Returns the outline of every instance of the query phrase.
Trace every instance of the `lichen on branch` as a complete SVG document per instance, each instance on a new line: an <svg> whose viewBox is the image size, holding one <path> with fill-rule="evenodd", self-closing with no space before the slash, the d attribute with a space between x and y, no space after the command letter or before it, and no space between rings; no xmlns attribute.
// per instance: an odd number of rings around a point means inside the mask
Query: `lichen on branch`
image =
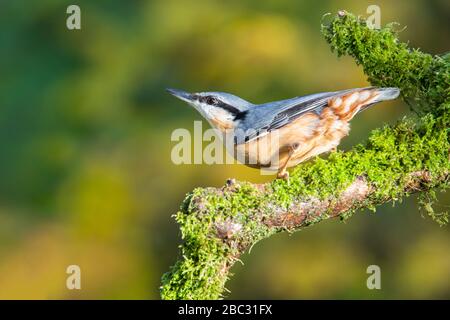
<svg viewBox="0 0 450 320"><path fill-rule="evenodd" d="M367 142L356 146L348 152L334 152L326 159L318 158L295 168L291 174L290 184L282 179L260 185L229 180L223 188L198 188L188 194L175 218L180 226L183 242L180 247L181 253L180 258L162 278L161 295L162 299L217 299L222 297L232 266L246 250L259 241L281 231L295 231L326 219L338 216L347 220L357 209L368 208L374 210L378 205L388 202L398 202L410 194L422 193L421 203L431 217L441 224L448 222L448 216L444 213L435 213L431 207L435 188L447 189L450 185L449 178L450 163L449 159L450 89L450 65L448 59L409 49L406 44L399 42L391 25L379 30L370 30L362 19L347 13L334 17L330 23L322 26L322 32L334 51L341 55L350 55L361 65L370 82L375 86L400 87L402 98L414 107L415 115L401 120L392 126L385 126L372 132Z"/></svg>

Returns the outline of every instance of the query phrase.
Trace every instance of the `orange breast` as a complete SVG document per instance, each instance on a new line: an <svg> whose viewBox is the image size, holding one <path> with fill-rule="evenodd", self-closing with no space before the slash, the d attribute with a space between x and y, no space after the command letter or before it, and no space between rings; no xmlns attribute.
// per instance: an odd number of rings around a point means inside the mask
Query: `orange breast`
<svg viewBox="0 0 450 320"><path fill-rule="evenodd" d="M222 121L217 118L211 118L210 120L214 127L222 131L227 131L225 130L233 128L233 126L232 122L228 121Z"/></svg>
<svg viewBox="0 0 450 320"><path fill-rule="evenodd" d="M331 108L328 107L323 109L320 115L320 120L312 137L304 142L294 153L288 163L287 167L291 167L296 165L322 153L327 152L337 147L343 137L349 134L349 125L347 121L339 119L339 118Z"/></svg>
<svg viewBox="0 0 450 320"><path fill-rule="evenodd" d="M348 134L348 123L340 120L336 114L329 108L325 108L320 115L312 112L308 112L287 125L262 137L241 145L235 147L236 154L240 154L239 161L251 167L259 168L264 167L276 170L288 161L288 168L306 160L311 157L330 150L338 145L342 137ZM298 146L292 155L292 146Z"/></svg>

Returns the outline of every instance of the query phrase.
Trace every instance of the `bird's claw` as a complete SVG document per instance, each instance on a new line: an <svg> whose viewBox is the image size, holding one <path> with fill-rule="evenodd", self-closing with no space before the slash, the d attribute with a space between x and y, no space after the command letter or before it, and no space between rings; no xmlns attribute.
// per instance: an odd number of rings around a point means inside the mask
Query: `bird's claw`
<svg viewBox="0 0 450 320"><path fill-rule="evenodd" d="M287 181L288 185L289 183L289 172L287 171L283 172L279 172L277 175L278 180L279 179L283 179L283 180Z"/></svg>

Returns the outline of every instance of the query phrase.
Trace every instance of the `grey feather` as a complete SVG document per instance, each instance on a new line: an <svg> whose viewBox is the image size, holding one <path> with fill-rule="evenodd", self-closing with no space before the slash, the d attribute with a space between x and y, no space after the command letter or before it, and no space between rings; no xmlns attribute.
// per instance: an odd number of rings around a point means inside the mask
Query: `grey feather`
<svg viewBox="0 0 450 320"><path fill-rule="evenodd" d="M273 130L281 128L296 119L303 114L310 111L320 113L323 108L327 106L329 100L349 93L355 91L361 90L360 88L332 92L328 92L308 95L280 101L271 102L255 106L246 111L245 117L239 123L236 129L235 143L240 144L261 137Z"/></svg>

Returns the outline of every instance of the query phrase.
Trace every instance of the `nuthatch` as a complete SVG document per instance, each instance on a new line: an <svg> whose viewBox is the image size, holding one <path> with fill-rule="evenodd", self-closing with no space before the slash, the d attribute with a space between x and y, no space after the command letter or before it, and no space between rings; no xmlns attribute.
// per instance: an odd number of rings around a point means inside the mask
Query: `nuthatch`
<svg viewBox="0 0 450 320"><path fill-rule="evenodd" d="M383 88L369 87L314 94L278 101L261 104L253 104L234 95L228 93L216 92L189 93L181 90L167 89L169 93L193 106L213 127L221 132L225 138L232 136L231 151L230 144L226 143L227 148L236 158L245 159L244 163L250 167L265 168L278 171L277 178L289 179L289 173L285 170L322 153L335 150L342 138L348 134L350 129L349 122L356 114L376 103L397 98L400 92L399 88Z"/></svg>

